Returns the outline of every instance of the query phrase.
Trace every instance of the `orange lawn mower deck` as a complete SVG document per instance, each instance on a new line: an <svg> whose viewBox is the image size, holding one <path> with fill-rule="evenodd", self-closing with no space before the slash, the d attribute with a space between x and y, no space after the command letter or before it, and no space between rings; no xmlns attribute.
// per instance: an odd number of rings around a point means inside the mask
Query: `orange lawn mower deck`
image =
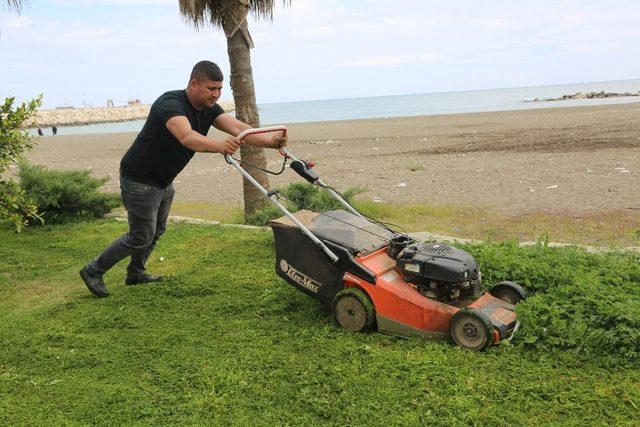
<svg viewBox="0 0 640 427"><path fill-rule="evenodd" d="M345 209L323 212L299 211L292 215L279 201L281 196L275 191L268 192L248 174L236 159L226 156L227 161L235 167L283 212L284 216L270 222L276 245L276 271L286 282L331 308L337 322L348 331L376 330L402 336L416 336L433 339L452 340L462 347L474 350L483 350L511 336L519 328L514 305L527 296L524 289L516 283L504 281L484 292L477 262L468 252L449 245L435 242L417 242L407 235L397 232L382 224L361 215L335 190L322 182L310 162L297 159L287 149L280 149L286 160L292 160L291 168L307 181L328 191ZM285 127L276 127L248 130L239 135L240 140L251 133L286 132Z"/></svg>

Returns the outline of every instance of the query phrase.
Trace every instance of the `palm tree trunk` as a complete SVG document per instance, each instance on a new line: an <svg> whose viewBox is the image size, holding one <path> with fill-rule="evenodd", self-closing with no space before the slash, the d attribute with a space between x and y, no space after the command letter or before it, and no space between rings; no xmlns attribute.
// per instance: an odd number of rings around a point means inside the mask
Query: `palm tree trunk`
<svg viewBox="0 0 640 427"><path fill-rule="evenodd" d="M233 36L227 39L228 56L230 63L230 82L235 104L235 113L237 119L254 127L261 126L256 102L250 55L250 49L241 31L237 31ZM267 201L261 192L257 189L247 180L243 178L244 213L246 217L266 205ZM245 144L240 149L241 159L248 163L262 168L266 168L266 158L263 149ZM268 175L264 172L248 168L247 170L263 187L268 188L269 184Z"/></svg>

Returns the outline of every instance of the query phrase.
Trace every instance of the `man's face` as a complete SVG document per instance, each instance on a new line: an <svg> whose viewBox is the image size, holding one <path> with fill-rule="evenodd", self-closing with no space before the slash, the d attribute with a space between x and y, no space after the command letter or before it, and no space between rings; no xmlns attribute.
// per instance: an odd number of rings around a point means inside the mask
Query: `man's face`
<svg viewBox="0 0 640 427"><path fill-rule="evenodd" d="M220 97L223 85L223 83L218 81L204 80L197 80L195 79L191 82L194 86L194 91L199 105L196 107L211 107L217 102Z"/></svg>

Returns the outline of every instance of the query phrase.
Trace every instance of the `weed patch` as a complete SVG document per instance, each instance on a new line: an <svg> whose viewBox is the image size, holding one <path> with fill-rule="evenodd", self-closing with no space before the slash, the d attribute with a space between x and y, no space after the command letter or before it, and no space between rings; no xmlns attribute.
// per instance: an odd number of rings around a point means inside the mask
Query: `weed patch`
<svg viewBox="0 0 640 427"><path fill-rule="evenodd" d="M502 280L514 280L525 286L530 297L517 306L517 310L522 326L514 338L514 344L530 349L571 351L580 357L591 359L595 356L607 365L628 365L640 366L640 311L640 254L622 252L591 254L577 248L551 248L542 243L532 247L519 247L515 241L500 244L488 243L464 248L475 255L481 266L485 283L496 283Z"/></svg>

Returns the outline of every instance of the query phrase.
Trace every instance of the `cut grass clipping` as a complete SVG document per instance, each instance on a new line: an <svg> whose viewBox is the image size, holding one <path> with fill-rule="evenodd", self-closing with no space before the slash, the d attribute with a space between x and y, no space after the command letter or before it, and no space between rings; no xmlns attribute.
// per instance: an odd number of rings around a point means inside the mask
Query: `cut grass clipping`
<svg viewBox="0 0 640 427"><path fill-rule="evenodd" d="M125 224L103 220L87 223L31 228L18 235L9 228L0 229L0 425L33 424L220 424L451 425L569 425L636 424L639 418L640 386L638 379L640 272L638 255L625 253L588 254L575 248L519 247L512 243L466 246L479 260L487 284L510 278L523 284L532 295L517 308L523 324L511 345L506 343L477 354L446 343L396 337L377 333L350 333L335 325L330 311L281 280L274 272L274 247L271 232L182 224L170 226L148 262L149 272L170 276L166 282L147 286L124 286L126 262L117 265L104 277L112 295L102 300L91 296L77 275L81 266L127 229Z"/></svg>

